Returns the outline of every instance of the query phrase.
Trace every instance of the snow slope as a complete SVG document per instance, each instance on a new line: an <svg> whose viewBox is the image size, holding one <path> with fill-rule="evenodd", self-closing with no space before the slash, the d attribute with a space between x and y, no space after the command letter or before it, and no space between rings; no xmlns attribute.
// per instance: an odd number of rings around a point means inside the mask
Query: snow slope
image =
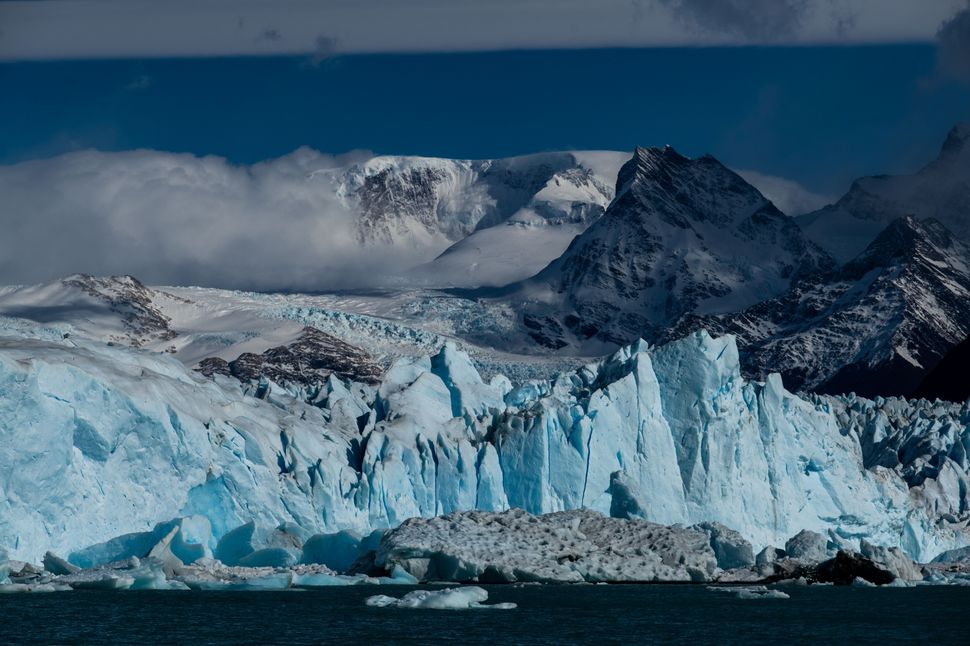
<svg viewBox="0 0 970 646"><path fill-rule="evenodd" d="M574 164L564 170L558 171L513 214L504 220L505 226L492 226L477 230L450 247L432 262L415 270L412 276L431 286L463 287L502 286L533 276L563 252L574 237L582 232L601 215L614 196L613 184L620 167L628 158L628 154L608 152L573 152Z"/></svg>
<svg viewBox="0 0 970 646"><path fill-rule="evenodd" d="M47 548L66 555L123 533L150 530L160 521L190 515L207 517L215 540L248 521L269 529L288 522L310 533L395 527L406 519L468 509L499 510L515 507L539 513L587 507L604 513L637 508L644 519L665 524L716 521L737 529L757 547L777 545L803 528L824 532L834 541L852 544L860 538L903 549L920 560L967 544L967 447L970 413L954 405L829 398L802 400L785 391L775 376L762 384L742 380L734 340L698 334L653 350L640 343L600 362L544 380L513 384L501 375L484 382L466 355L450 344L432 357L396 360L376 386L329 377L316 388L267 382L261 391L220 374L208 379L167 354L119 345L4 318L0 342L0 545L14 558L38 559Z"/></svg>

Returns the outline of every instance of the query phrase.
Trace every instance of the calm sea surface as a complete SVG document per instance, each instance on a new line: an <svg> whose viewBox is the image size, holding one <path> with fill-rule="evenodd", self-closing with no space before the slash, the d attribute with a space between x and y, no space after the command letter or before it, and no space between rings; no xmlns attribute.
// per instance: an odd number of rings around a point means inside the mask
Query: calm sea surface
<svg viewBox="0 0 970 646"><path fill-rule="evenodd" d="M28 595L0 595L0 643L267 644L472 643L511 644L624 643L763 644L812 643L825 644L885 644L917 641L930 644L970 644L970 588L926 587L912 589L784 588L792 597L786 600L745 600L698 586L489 586L489 603L511 601L520 605L516 610L420 610L365 607L364 598L379 593L400 596L414 588L365 586L305 591L259 592L76 592Z"/></svg>

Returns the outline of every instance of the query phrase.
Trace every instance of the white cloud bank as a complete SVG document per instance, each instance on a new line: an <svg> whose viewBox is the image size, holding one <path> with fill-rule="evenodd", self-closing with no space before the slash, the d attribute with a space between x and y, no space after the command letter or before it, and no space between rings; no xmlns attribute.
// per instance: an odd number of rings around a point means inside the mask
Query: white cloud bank
<svg viewBox="0 0 970 646"><path fill-rule="evenodd" d="M966 6L964 0L654 0L340 0L321 2L307 0L64 0L0 1L0 60L24 60L129 57L264 55L294 54L320 58L320 43L326 43L326 53L396 52L736 44L853 43L933 41L941 25Z"/></svg>
<svg viewBox="0 0 970 646"><path fill-rule="evenodd" d="M355 239L354 214L336 195L326 173L311 173L355 161L352 155L335 159L305 148L284 157L250 166L236 166L219 157L207 157L142 150L116 153L85 151L0 168L0 284L19 284L45 281L76 272L96 274L132 274L151 284L191 284L253 289L350 287L384 282L395 272L416 262L406 251L383 248L376 253L362 252Z"/></svg>

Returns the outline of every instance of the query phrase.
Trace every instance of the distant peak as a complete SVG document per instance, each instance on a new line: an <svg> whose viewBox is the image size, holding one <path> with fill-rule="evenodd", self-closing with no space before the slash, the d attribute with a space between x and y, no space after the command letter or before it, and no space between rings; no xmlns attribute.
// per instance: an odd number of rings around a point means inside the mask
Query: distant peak
<svg viewBox="0 0 970 646"><path fill-rule="evenodd" d="M942 148L941 157L952 157L964 154L970 149L970 123L959 123L950 130Z"/></svg>
<svg viewBox="0 0 970 646"><path fill-rule="evenodd" d="M925 253L928 248L935 248L934 254L940 253L954 244L951 232L937 220L930 218L921 220L911 216L905 216L894 220L873 240L862 254L845 267L850 270L861 268L863 272L873 267L888 266L898 259L911 257L918 253Z"/></svg>
<svg viewBox="0 0 970 646"><path fill-rule="evenodd" d="M655 147L645 147L637 146L634 153L634 159L647 162L666 160L667 161L688 161L688 158L682 155L678 152L669 144L661 148Z"/></svg>

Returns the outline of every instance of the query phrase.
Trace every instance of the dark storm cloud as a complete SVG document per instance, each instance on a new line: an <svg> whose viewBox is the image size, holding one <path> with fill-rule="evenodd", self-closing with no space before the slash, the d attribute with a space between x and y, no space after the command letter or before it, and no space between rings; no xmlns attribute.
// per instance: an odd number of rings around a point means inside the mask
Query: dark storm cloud
<svg viewBox="0 0 970 646"><path fill-rule="evenodd" d="M637 0L491 0L487 2L467 0L359 0L355 2L318 2L314 0L235 0L231 4L222 0L15 0L0 2L0 20L5 34L0 40L0 60L198 56L277 55L320 56L319 33L339 41L341 53L628 47L850 42L854 43L932 41L940 24L965 5L963 0Z"/></svg>
<svg viewBox="0 0 970 646"><path fill-rule="evenodd" d="M336 52L337 41L333 38L325 35L320 35L315 38L314 43L314 49L309 59L310 64L314 66L318 66L324 61L334 56Z"/></svg>
<svg viewBox="0 0 970 646"><path fill-rule="evenodd" d="M260 39L272 41L280 41L283 37L281 33L278 29L272 28L266 28L261 31L259 37Z"/></svg>
<svg viewBox="0 0 970 646"><path fill-rule="evenodd" d="M775 41L790 37L799 29L809 7L809 0L657 0L663 5L669 8L682 20L710 32L726 34L754 41Z"/></svg>
<svg viewBox="0 0 970 646"><path fill-rule="evenodd" d="M937 35L938 57L939 71L943 76L960 80L970 82L970 1L966 7L942 25Z"/></svg>

